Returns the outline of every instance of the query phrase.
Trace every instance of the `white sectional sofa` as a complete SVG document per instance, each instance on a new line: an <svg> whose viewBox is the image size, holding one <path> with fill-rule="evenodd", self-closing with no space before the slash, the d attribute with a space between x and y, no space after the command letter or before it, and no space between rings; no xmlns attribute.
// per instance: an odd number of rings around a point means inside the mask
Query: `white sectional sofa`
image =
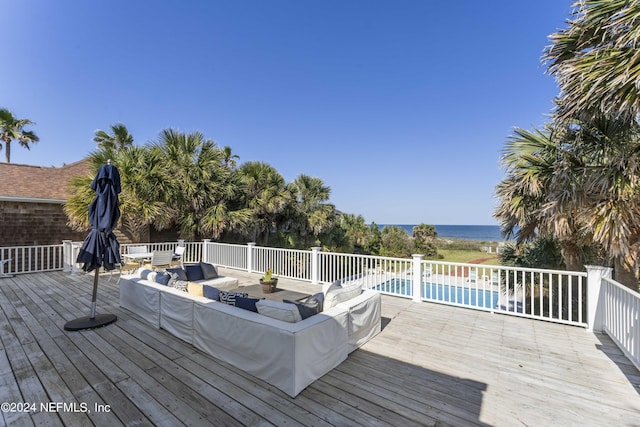
<svg viewBox="0 0 640 427"><path fill-rule="evenodd" d="M380 332L381 324L381 301L379 293L369 290L298 322L291 323L273 318L142 279L134 274L120 277L120 305L138 315L155 326L163 329L217 358L233 365L261 379L294 397L310 384L340 364L353 351Z"/></svg>
<svg viewBox="0 0 640 427"><path fill-rule="evenodd" d="M172 304L181 304L183 299L183 292L167 286L159 284L151 280L142 279L137 273L129 275L122 275L120 282L120 305L125 308L135 313L156 327L161 327L161 313L160 292L164 291L169 293L163 302L165 307L165 324L171 317L170 313L174 311L178 314L178 310L172 310L166 307ZM231 287L238 284L238 279L220 276L216 279L200 280L196 282L199 283L219 287ZM138 284L143 284L146 286L135 286ZM173 297L168 295L176 295Z"/></svg>

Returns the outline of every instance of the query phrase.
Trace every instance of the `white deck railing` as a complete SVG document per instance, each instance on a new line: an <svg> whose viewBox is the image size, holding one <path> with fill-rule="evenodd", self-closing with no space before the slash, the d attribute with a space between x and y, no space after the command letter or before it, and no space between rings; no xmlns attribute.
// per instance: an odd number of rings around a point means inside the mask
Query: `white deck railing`
<svg viewBox="0 0 640 427"><path fill-rule="evenodd" d="M185 246L186 250L182 257L183 263L197 263L203 259L203 244L200 242L186 242L181 240L176 242L146 243L142 243L120 244L120 251L121 255L129 253L129 247L132 247L144 245L149 252L162 251L175 251L177 246ZM81 246L82 242L63 241L64 251L64 263L58 268L67 271L76 272L80 270L83 265L75 263ZM19 273L26 273L30 271L19 271Z"/></svg>
<svg viewBox="0 0 640 427"><path fill-rule="evenodd" d="M581 326L586 326L586 272L577 272L444 262L424 260L418 255L408 259L321 252L318 260L319 282L359 278L363 280L364 286L391 295L476 309Z"/></svg>
<svg viewBox="0 0 640 427"><path fill-rule="evenodd" d="M602 328L621 349L633 364L640 370L640 294L631 290L619 283L605 276L602 280L601 298L600 302L602 309Z"/></svg>
<svg viewBox="0 0 640 427"><path fill-rule="evenodd" d="M229 244L221 243L213 243L208 240L205 240L203 246L204 248L202 261L224 267L229 268L248 271L249 267L248 256L252 254L248 249L248 245Z"/></svg>
<svg viewBox="0 0 640 427"><path fill-rule="evenodd" d="M270 267L277 276L319 283L330 283L337 280L362 279L364 287L391 295L476 309L587 327L586 294L586 273L565 271L521 268L487 265L452 263L423 260L421 254L409 259L327 252L321 252L319 247L308 251L255 246L252 242L247 245L232 245L205 241L205 261L225 267L263 273Z"/></svg>
<svg viewBox="0 0 640 427"><path fill-rule="evenodd" d="M10 274L29 273L52 271L61 270L64 264L63 250L63 244L55 245L22 246L4 247L0 247L0 261L11 259L2 265L2 273Z"/></svg>
<svg viewBox="0 0 640 427"><path fill-rule="evenodd" d="M183 263L198 263L202 258L202 242L185 242L181 240L177 242L149 243L144 243L149 252L162 251L171 251L175 252L177 246L185 246L186 248L184 255L182 257ZM124 244L120 245L120 250L121 254L127 254L129 246L139 246L140 243L136 244Z"/></svg>

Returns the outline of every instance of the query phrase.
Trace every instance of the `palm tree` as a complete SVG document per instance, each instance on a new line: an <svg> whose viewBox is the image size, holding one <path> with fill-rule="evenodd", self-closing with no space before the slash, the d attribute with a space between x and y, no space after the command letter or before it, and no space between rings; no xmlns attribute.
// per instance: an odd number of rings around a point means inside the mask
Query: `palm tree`
<svg viewBox="0 0 640 427"><path fill-rule="evenodd" d="M111 135L102 130L97 130L93 139L93 141L97 143L97 148L110 151L117 151L132 146L134 141L132 136L129 132L124 124L119 123L110 126L112 133Z"/></svg>
<svg viewBox="0 0 640 427"><path fill-rule="evenodd" d="M435 228L435 226L422 223L412 228L412 236L416 253L421 253L430 258L438 256L437 248L433 242L437 235Z"/></svg>
<svg viewBox="0 0 640 427"><path fill-rule="evenodd" d="M640 127L635 120L628 121L623 117L614 120L606 117L600 117L584 125L588 137L583 137L581 147L591 153L585 185L588 198L581 211L581 215L584 227L593 230L593 240L605 248L609 259L613 261L616 280L637 291L638 287L638 267L640 259Z"/></svg>
<svg viewBox="0 0 640 427"><path fill-rule="evenodd" d="M222 148L223 155L223 159L225 166L231 169L234 169L237 163L236 160L240 158L238 155L232 154L232 148L228 146L226 146Z"/></svg>
<svg viewBox="0 0 640 427"><path fill-rule="evenodd" d="M20 145L30 150L29 144L38 142L39 140L38 136L33 132L24 130L24 127L35 123L27 119L18 119L7 109L0 109L0 140L5 142L5 150L6 162L10 164L11 144L12 139L18 141ZM2 149L2 145L0 143L0 149Z"/></svg>
<svg viewBox="0 0 640 427"><path fill-rule="evenodd" d="M529 240L538 235L553 235L559 240L566 266L570 270L582 269L583 247L588 244L601 247L610 261L614 263L616 279L634 290L638 289L637 271L640 254L640 128L636 122L600 116L586 122L574 121L570 126L550 125L544 130L531 132L518 129L507 144L502 160L507 169L507 176L497 187L499 203L495 213L507 235L515 235L519 241Z"/></svg>
<svg viewBox="0 0 640 427"><path fill-rule="evenodd" d="M561 93L557 115L564 121L579 117L591 116L604 113L612 117L626 116L637 117L640 113L640 87L637 83L640 79L640 56L638 52L638 40L640 40L640 3L627 0L583 0L575 3L577 7L573 12L567 28L549 36L552 43L546 50L543 59L549 63L549 72L554 75L561 89Z"/></svg>
<svg viewBox="0 0 640 427"><path fill-rule="evenodd" d="M293 196L291 217L292 219L292 228L297 231L298 236L302 239L302 245L308 248L310 241L310 235L316 238L314 244L319 244L318 238L320 234L329 230L333 227L336 217L336 210L333 204L327 203L330 193L330 188L324 185L323 181L319 178L301 174L288 186Z"/></svg>
<svg viewBox="0 0 640 427"><path fill-rule="evenodd" d="M238 171L240 178L244 185L243 204L251 211L251 224L248 228L252 229L251 236L254 241L258 240L259 235L262 235L262 244L267 244L270 231L276 223L277 217L291 200L291 193L286 191L285 180L271 165L261 162L248 162L241 165Z"/></svg>
<svg viewBox="0 0 640 427"><path fill-rule="evenodd" d="M121 212L120 227L123 232L130 237L133 242L141 242L144 238L149 226L153 224L159 229L166 227L170 222L172 206L163 201L162 195L165 194L167 181L165 163L161 158L153 157L157 154L145 148L133 146L114 152L107 150L101 150L90 155L89 160L92 166L92 174L84 177L75 177L71 183L73 191L64 208L72 228L81 231L89 228L87 212L88 206L95 197L95 193L88 186L102 164L111 159L113 164L118 167L121 177L122 191L119 198Z"/></svg>
<svg viewBox="0 0 640 427"><path fill-rule="evenodd" d="M344 230L349 247L347 248L350 252L363 253L369 239L370 233L367 225L363 216L359 215L342 213L338 215L338 225Z"/></svg>
<svg viewBox="0 0 640 427"><path fill-rule="evenodd" d="M580 167L581 159L572 153L570 144L566 144L566 128L551 125L542 130L527 131L517 128L505 147L501 161L506 169L506 177L495 187L499 203L494 215L498 220L505 235L510 238L514 236L519 243L533 240L537 235L553 234L560 241L566 266L569 270L582 270L581 246L589 237L583 234L577 221L578 209L583 192L580 183L580 175L577 171Z"/></svg>
<svg viewBox="0 0 640 427"><path fill-rule="evenodd" d="M237 209L233 206L241 187L238 176L224 165L224 154L214 143L199 132L185 134L173 129L162 130L158 140L152 144L152 149L161 152L164 158L164 166L168 173L165 201L173 207L173 221L179 226L181 238L191 239L197 236L210 236L217 238L225 231L243 228L250 218L250 210L241 208Z"/></svg>

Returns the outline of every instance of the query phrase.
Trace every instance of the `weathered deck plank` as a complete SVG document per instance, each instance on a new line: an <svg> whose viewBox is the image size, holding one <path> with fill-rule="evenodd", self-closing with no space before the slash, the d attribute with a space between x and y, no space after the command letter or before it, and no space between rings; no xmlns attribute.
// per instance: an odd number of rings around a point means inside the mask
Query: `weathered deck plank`
<svg viewBox="0 0 640 427"><path fill-rule="evenodd" d="M322 426L469 425L636 425L640 424L640 375L606 336L594 335L578 328L432 304L416 304L406 299L383 297L383 332L294 399L227 363L212 358L162 330L156 329L118 305L117 277L101 276L97 311L117 314L118 322L94 331L70 332L62 330L65 322L88 314L93 275L54 273L22 275L0 281L0 402L34 402L39 408L34 413L2 412L0 425L109 425L250 425ZM88 405L89 412L62 410L43 413L38 405L46 402ZM281 279L279 285L309 293L318 292L318 285ZM242 285L255 283L255 276L237 273ZM109 412L95 412L96 405L103 405Z"/></svg>

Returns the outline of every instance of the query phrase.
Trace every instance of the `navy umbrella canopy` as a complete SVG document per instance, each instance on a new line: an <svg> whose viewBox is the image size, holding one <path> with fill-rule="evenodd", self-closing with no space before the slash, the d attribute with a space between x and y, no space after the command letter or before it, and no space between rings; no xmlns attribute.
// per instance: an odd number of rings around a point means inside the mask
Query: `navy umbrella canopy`
<svg viewBox="0 0 640 427"><path fill-rule="evenodd" d="M83 263L83 270L87 272L95 270L91 309L90 316L84 317L67 322L64 329L72 331L95 328L114 322L117 318L112 314L95 315L99 268L113 270L121 262L119 244L113 232L120 215L118 195L121 191L120 175L118 169L109 162L101 166L90 187L96 192L96 197L89 207L89 218L92 228L81 247L77 259L77 263Z"/></svg>
<svg viewBox="0 0 640 427"><path fill-rule="evenodd" d="M89 218L92 228L89 234L85 239L78 255L77 262L84 263L83 269L88 272L101 267L112 271L121 261L119 244L113 232L120 215L118 195L121 191L120 175L118 169L109 163L101 166L90 187L96 192L96 197L89 207Z"/></svg>

